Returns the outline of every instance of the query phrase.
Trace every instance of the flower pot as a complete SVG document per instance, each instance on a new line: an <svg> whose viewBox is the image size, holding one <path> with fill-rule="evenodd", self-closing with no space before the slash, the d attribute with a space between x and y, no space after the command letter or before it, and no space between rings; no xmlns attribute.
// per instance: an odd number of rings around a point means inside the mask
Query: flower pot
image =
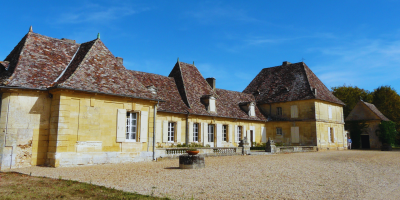
<svg viewBox="0 0 400 200"><path fill-rule="evenodd" d="M186 153L188 153L190 155L196 155L200 152L198 150L196 151L191 151L187 150Z"/></svg>

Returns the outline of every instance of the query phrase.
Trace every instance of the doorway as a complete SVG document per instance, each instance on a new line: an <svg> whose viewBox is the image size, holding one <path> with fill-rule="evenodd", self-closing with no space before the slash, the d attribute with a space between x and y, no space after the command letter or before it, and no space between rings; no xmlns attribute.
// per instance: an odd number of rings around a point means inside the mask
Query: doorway
<svg viewBox="0 0 400 200"><path fill-rule="evenodd" d="M370 148L369 135L361 135L361 148L365 149L369 149Z"/></svg>
<svg viewBox="0 0 400 200"><path fill-rule="evenodd" d="M253 130L250 130L250 143L252 148L253 146L253 136L254 138L253 134Z"/></svg>

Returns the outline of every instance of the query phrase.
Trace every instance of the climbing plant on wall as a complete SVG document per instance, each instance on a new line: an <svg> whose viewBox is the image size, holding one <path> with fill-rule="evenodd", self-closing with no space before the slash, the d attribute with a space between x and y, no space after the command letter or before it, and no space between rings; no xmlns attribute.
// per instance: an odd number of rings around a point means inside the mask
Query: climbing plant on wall
<svg viewBox="0 0 400 200"><path fill-rule="evenodd" d="M379 130L377 130L378 138L379 136L380 141L384 144L394 145L396 137L398 133L396 130L396 125L394 122L390 121L382 121L379 125Z"/></svg>

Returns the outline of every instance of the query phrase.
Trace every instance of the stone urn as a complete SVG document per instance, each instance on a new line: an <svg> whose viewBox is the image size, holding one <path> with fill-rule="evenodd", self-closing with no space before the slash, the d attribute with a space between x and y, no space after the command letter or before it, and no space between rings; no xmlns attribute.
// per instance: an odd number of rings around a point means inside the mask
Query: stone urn
<svg viewBox="0 0 400 200"><path fill-rule="evenodd" d="M186 153L188 153L190 155L196 155L201 151L197 150L187 150Z"/></svg>

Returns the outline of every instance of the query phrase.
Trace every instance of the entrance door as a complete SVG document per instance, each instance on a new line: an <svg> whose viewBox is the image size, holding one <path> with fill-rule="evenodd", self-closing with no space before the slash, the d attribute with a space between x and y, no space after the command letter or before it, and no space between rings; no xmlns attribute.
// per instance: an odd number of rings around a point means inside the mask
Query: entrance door
<svg viewBox="0 0 400 200"><path fill-rule="evenodd" d="M364 149L368 149L370 148L369 135L361 135L361 147Z"/></svg>
<svg viewBox="0 0 400 200"><path fill-rule="evenodd" d="M253 136L254 138L253 134L253 130L250 130L250 139L251 147L253 147Z"/></svg>

